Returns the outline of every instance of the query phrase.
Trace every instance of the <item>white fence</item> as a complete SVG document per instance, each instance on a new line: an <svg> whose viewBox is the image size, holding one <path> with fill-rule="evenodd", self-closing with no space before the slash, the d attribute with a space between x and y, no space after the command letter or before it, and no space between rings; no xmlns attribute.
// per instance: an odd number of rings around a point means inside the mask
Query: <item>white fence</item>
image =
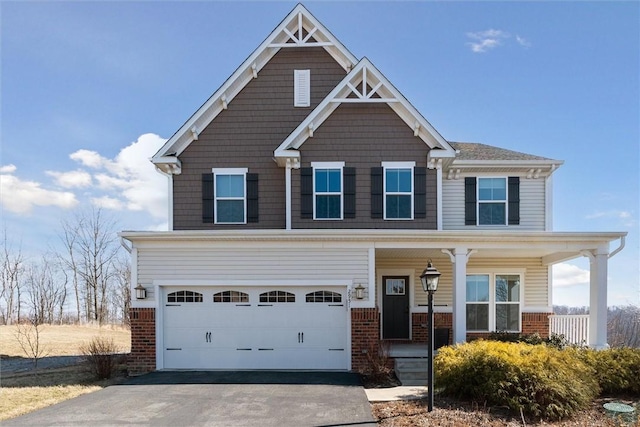
<svg viewBox="0 0 640 427"><path fill-rule="evenodd" d="M568 342L572 344L583 345L587 345L589 342L589 315L549 315L549 330L550 334L563 335Z"/></svg>

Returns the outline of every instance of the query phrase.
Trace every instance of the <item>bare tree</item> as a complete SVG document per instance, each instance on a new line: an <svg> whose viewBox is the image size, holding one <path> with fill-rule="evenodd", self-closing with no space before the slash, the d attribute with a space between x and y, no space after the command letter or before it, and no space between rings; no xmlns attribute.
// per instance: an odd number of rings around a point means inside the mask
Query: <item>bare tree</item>
<svg viewBox="0 0 640 427"><path fill-rule="evenodd" d="M613 347L631 347L640 348L640 307L630 305L622 307L609 307L608 312L608 342Z"/></svg>
<svg viewBox="0 0 640 427"><path fill-rule="evenodd" d="M10 324L20 320L21 298L21 287L20 276L23 270L23 257L20 249L14 250L8 240L6 230L4 230L3 239L3 244L0 262L0 278L2 282L2 286L0 290L0 313L1 319L4 324Z"/></svg>
<svg viewBox="0 0 640 427"><path fill-rule="evenodd" d="M73 222L63 222L64 233L63 238L66 249L65 255L60 255L69 271L76 295L76 302L78 311L87 321L96 321L101 324L108 320L110 288L113 284L116 273L115 265L120 247L118 243L116 231L116 223L112 218L106 217L100 209L94 209L89 212L78 213Z"/></svg>
<svg viewBox="0 0 640 427"><path fill-rule="evenodd" d="M122 258L118 258L115 266L116 274L114 275L115 281L115 285L113 288L113 296L112 301L113 307L114 321L119 322L126 325L130 325L129 318L129 312L131 296L130 286L131 280L131 266L127 257Z"/></svg>
<svg viewBox="0 0 640 427"><path fill-rule="evenodd" d="M65 249L64 254L58 254L58 258L63 266L67 276L71 278L76 304L76 322L79 323L82 315L81 304L81 294L79 269L78 265L76 249L76 242L79 234L78 230L82 225L78 222L82 219L77 217L77 221L72 222L65 220L62 221L62 233L60 237Z"/></svg>
<svg viewBox="0 0 640 427"><path fill-rule="evenodd" d="M47 348L42 344L41 335L43 328L42 323L38 321L37 316L32 316L27 322L17 323L14 335L21 348L27 356L33 360L34 368L37 368L37 365L40 358L45 357L48 353Z"/></svg>
<svg viewBox="0 0 640 427"><path fill-rule="evenodd" d="M25 278L25 282L29 305L35 318L38 323L47 323L52 324L62 319L64 305L66 300L67 290L67 280L66 276L58 273L58 265L50 261L51 257L43 256L42 260L38 263L32 263L26 269Z"/></svg>

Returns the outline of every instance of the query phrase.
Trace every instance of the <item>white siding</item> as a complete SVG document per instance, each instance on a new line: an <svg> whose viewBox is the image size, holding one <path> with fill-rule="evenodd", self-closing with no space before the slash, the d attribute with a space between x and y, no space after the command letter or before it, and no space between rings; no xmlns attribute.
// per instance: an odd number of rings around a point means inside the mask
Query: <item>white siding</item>
<svg viewBox="0 0 640 427"><path fill-rule="evenodd" d="M265 282L274 283L281 280L290 284L294 281L300 285L320 281L340 281L346 284L361 283L366 286L368 282L368 250L364 248L311 248L291 247L277 248L243 247L202 246L198 247L161 248L138 248L138 283L149 287L156 281L175 281L175 285L190 282L197 282L206 286L206 282L241 281L250 281L255 285Z"/></svg>
<svg viewBox="0 0 640 427"><path fill-rule="evenodd" d="M474 270L507 272L511 269L516 272L524 269L525 273L524 282L524 301L523 308L530 307L546 307L550 305L548 291L548 267L541 264L541 260L537 258L480 258L472 254L467 265L468 272ZM425 259L384 259L377 257L376 264L376 270L395 269L405 269L414 271L414 282L412 287L414 307L427 305L427 295L422 289L419 277L425 266ZM439 284L438 290L434 295L434 305L449 308L453 307L452 282L452 265L449 258L433 258L433 263L442 274ZM377 283L376 293L380 293L380 283Z"/></svg>
<svg viewBox="0 0 640 427"><path fill-rule="evenodd" d="M520 225L508 227L520 230L545 231L545 179L527 179L521 176L520 185ZM443 211L443 230L458 230L468 228L464 222L464 177L459 179L443 179L443 195L442 199ZM482 226L481 229L489 229L497 227Z"/></svg>

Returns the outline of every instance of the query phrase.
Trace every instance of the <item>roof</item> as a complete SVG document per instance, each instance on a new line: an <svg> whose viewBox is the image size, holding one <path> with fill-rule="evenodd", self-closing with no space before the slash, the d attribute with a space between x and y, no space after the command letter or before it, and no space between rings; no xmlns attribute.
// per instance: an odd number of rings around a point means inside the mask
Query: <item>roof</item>
<svg viewBox="0 0 640 427"><path fill-rule="evenodd" d="M462 142L450 142L450 145L460 153L456 155L456 160L495 160L518 161L538 160L540 161L559 162L552 159L506 149L480 143Z"/></svg>

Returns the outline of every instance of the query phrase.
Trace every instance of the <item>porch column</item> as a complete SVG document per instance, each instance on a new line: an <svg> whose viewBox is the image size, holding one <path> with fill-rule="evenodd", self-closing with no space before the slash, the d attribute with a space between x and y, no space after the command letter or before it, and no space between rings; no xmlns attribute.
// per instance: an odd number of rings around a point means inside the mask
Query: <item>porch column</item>
<svg viewBox="0 0 640 427"><path fill-rule="evenodd" d="M589 327L589 346L596 349L604 349L609 347L607 341L607 275L609 251L608 245L601 245L594 251L583 251L582 254L588 257L590 261L590 304Z"/></svg>
<svg viewBox="0 0 640 427"><path fill-rule="evenodd" d="M466 267L469 257L477 250L469 250L465 247L459 247L452 250L447 249L443 249L442 252L448 254L453 265L452 268L453 275L452 279L453 291L453 311L452 315L453 333L453 343L461 343L466 341Z"/></svg>

